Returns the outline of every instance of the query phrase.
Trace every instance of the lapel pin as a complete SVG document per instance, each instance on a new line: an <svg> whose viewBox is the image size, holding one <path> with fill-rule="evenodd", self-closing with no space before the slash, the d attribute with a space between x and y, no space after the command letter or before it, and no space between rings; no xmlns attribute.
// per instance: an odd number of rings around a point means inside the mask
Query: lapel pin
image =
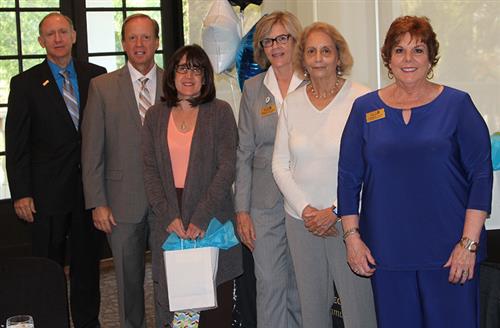
<svg viewBox="0 0 500 328"><path fill-rule="evenodd" d="M266 96L265 103L268 104L269 103L271 99L270 99L269 95L267 98Z"/></svg>
<svg viewBox="0 0 500 328"><path fill-rule="evenodd" d="M44 86L48 85L49 84L49 80L45 80L42 84Z"/></svg>

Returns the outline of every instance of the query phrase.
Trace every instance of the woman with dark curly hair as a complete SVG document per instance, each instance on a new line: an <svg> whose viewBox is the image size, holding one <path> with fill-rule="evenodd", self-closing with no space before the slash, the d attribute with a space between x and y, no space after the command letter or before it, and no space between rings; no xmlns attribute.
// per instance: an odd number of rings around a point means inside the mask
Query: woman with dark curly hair
<svg viewBox="0 0 500 328"><path fill-rule="evenodd" d="M491 207L492 170L489 133L484 121L467 93L430 81L438 58L439 43L427 17L404 16L396 19L389 28L382 51L382 58L394 83L357 99L354 105L342 137L338 182L339 212L342 216L348 263L354 272L363 276L371 276L379 327L479 327L478 263L486 257L484 221ZM361 190L362 198L360 215L358 211Z"/></svg>

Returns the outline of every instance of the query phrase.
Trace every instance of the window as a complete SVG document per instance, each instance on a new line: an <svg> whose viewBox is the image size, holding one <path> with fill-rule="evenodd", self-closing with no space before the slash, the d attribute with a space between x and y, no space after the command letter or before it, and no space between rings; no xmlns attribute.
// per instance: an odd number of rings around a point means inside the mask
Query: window
<svg viewBox="0 0 500 328"><path fill-rule="evenodd" d="M136 13L143 13L148 15L157 21L162 31L161 0L86 0L87 36L89 61L96 64L106 67L108 71L112 71L124 65L126 58L121 45L121 25L126 17ZM164 62L162 52L162 38L160 34L160 46L155 57L155 62L162 68Z"/></svg>
<svg viewBox="0 0 500 328"><path fill-rule="evenodd" d="M0 199L10 198L5 166L5 136L4 131L8 100L10 79L14 76L41 62L45 57L45 52L38 42L38 25L41 19L50 12L59 11L72 18L77 32L77 43L73 50L76 58L89 61L106 67L110 71L115 70L125 63L126 58L121 46L121 25L126 16L136 13L144 13L157 20L160 26L160 46L155 57L156 63L162 68L167 57L183 44L182 13L182 0L63 0L0 0L0 30L2 34L0 41Z"/></svg>

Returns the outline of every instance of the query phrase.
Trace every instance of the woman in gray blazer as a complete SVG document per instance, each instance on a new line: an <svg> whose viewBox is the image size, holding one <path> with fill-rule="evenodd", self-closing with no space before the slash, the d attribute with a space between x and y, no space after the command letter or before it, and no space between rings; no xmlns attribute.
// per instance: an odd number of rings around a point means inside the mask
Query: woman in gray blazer
<svg viewBox="0 0 500 328"><path fill-rule="evenodd" d="M143 150L145 189L154 217L153 232L153 277L157 302L156 309L164 313L169 311L165 271L161 245L171 232L184 239L203 238L210 220L215 217L223 223L234 218L234 209L232 199L232 186L235 176L237 133L236 123L230 105L215 98L213 70L208 57L202 48L196 45L182 47L176 51L170 60L164 74L164 102L149 108L145 119L143 130ZM233 279L242 273L241 260L241 248L239 245L226 251L220 249L217 277L217 285L218 309L202 311L200 317L200 327L231 327ZM156 325L163 327L171 322L162 322Z"/></svg>
<svg viewBox="0 0 500 328"><path fill-rule="evenodd" d="M291 13L276 11L262 18L257 24L254 36L254 59L261 67L268 68L267 72L262 73L245 82L239 113L239 144L237 154L237 169L235 189L235 205L237 213L237 230L242 242L252 251L254 261L257 292L257 328L301 327L300 307L293 269L285 229L285 217L283 198L272 176L271 163L278 116L284 97L303 83L302 79L294 74L292 56L294 48L302 29L299 20ZM252 275L252 272L245 271L244 275ZM243 255L249 254L244 251Z"/></svg>

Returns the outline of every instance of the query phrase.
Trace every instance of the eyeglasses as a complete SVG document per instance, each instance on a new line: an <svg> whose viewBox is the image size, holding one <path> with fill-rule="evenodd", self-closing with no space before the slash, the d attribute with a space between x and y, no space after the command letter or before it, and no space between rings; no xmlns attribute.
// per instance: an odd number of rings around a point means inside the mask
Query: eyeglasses
<svg viewBox="0 0 500 328"><path fill-rule="evenodd" d="M195 75L199 76L202 75L204 69L198 66L193 66L185 64L180 64L182 65L176 65L175 70L177 73L182 74L187 74L188 71L190 71Z"/></svg>
<svg viewBox="0 0 500 328"><path fill-rule="evenodd" d="M282 34L280 35L279 35L274 38L265 38L260 41L260 45L264 48L269 48L273 46L274 42L275 42L278 44L287 44L291 35L289 34Z"/></svg>

